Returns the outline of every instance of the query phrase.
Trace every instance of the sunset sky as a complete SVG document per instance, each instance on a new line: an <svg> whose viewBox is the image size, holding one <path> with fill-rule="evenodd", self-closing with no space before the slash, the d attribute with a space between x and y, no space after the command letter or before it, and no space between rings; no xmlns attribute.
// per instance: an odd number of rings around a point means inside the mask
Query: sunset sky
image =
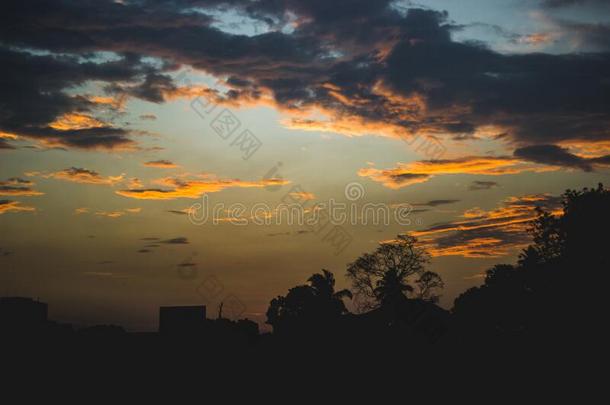
<svg viewBox="0 0 610 405"><path fill-rule="evenodd" d="M225 315L245 317L264 323L268 302L323 268L334 272L341 287L349 287L344 278L346 264L400 233L410 232L426 245L433 257L430 267L446 281L441 304L449 308L457 294L481 282L484 271L495 263L512 263L529 240L525 232L537 206L560 210L559 195L566 189L610 183L610 2L602 0L423 0L419 1L325 0L12 1L7 0L0 17L0 295L39 297L50 304L50 318L77 324L118 323L131 330L155 330L159 305L206 304L211 315L224 300ZM235 204L270 207L258 217L273 218L278 204L297 201L306 207L331 200L359 207L366 203L385 204L392 212L408 206L408 221L376 224L354 221L339 226L344 241L337 247L333 225L323 230L278 221L237 223L225 209ZM204 203L220 208L217 223L193 221L193 210Z"/></svg>

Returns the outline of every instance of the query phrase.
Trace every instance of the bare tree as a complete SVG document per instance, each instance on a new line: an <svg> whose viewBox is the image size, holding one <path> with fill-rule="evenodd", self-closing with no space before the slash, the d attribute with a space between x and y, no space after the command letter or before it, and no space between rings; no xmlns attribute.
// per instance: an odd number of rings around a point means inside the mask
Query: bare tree
<svg viewBox="0 0 610 405"><path fill-rule="evenodd" d="M434 302L438 299L437 291L444 286L439 274L425 270L425 266L429 263L430 257L426 250L422 247L417 246L417 239L409 235L398 235L395 240L382 243L374 252L364 254L348 266L347 277L352 281L352 289L356 296L356 305L359 311L366 311L394 303L398 300L408 298L419 298Z"/></svg>

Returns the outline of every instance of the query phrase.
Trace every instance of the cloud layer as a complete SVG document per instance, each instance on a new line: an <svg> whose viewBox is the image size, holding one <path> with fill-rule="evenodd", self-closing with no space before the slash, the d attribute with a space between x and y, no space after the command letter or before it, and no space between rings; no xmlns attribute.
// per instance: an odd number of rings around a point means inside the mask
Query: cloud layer
<svg viewBox="0 0 610 405"><path fill-rule="evenodd" d="M61 1L50 5L42 0L26 3L9 0L0 18L2 83L0 131L58 146L80 148L135 148L130 131L94 117L101 103L90 96L70 94L67 90L92 81L104 83L109 97L134 97L156 103L206 90L183 88L173 82L172 73L183 64L221 78L228 90L221 97L233 103L270 103L292 115L287 125L303 129L330 130L348 134L367 133L390 136L422 134L458 139L492 135L522 147L533 145L552 145L571 140L590 142L610 139L610 54L501 54L480 43L455 41L452 34L461 28L452 23L447 13L415 7L405 10L389 0L298 1L294 0L134 1ZM221 12L241 16L266 27L261 34L245 35L221 30L212 14ZM404 176L404 182L421 182L422 176ZM115 55L112 59L99 57L101 51ZM549 1L550 6L577 2ZM2 148L12 147L3 139ZM44 50L34 54L25 49ZM322 113L324 121L312 113Z"/></svg>
<svg viewBox="0 0 610 405"><path fill-rule="evenodd" d="M527 230L536 215L535 207L544 208L554 213L558 213L561 206L561 198L549 195L528 195L517 197L511 197L502 202L498 208L487 211L476 207L464 212L459 220L436 225L424 230L412 233L417 237L427 246L433 256L460 256L472 258L481 258L502 257L514 252L530 243L530 238Z"/></svg>

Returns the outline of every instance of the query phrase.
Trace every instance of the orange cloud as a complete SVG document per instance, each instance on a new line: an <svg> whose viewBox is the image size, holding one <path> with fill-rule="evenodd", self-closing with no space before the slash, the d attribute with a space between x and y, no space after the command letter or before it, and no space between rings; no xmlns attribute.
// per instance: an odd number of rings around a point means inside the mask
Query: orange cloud
<svg viewBox="0 0 610 405"><path fill-rule="evenodd" d="M398 94L381 81L377 81L370 90L375 99L354 95L346 96L345 91L336 85L327 83L321 86L335 102L322 104L312 104L298 108L274 107L290 116L281 121L286 128L307 131L330 132L336 133L350 137L372 135L409 140L416 136L442 136L450 133L446 128L461 122L457 117L469 112L469 107L453 107L430 111L426 98L423 94L415 92L408 95ZM370 110L384 111L384 119L371 118ZM432 86L435 84L429 83L424 86Z"/></svg>
<svg viewBox="0 0 610 405"><path fill-rule="evenodd" d="M518 197L510 197L504 200L501 206L495 209L486 211L477 207L464 211L461 216L463 219L437 225L421 231L413 232L412 235L418 237L427 248L433 256L459 256L473 258L488 258L505 256L530 244L530 237L527 231L531 223L537 216L535 207L544 207L556 216L561 212L561 198L545 195L529 195Z"/></svg>
<svg viewBox="0 0 610 405"><path fill-rule="evenodd" d="M376 135L387 136L395 138L407 137L412 134L403 127L389 123L381 122L372 122L355 115L348 115L340 116L333 112L329 112L324 116L333 118L323 119L293 117L282 120L282 125L287 128L296 130L337 133L343 135L351 137L355 136Z"/></svg>
<svg viewBox="0 0 610 405"><path fill-rule="evenodd" d="M523 244L519 245L506 245L503 240L491 237L489 238L475 238L467 241L460 245L438 249L433 248L429 249L431 255L436 257L441 256L460 256L468 258L496 258L509 255L514 249L525 246Z"/></svg>
<svg viewBox="0 0 610 405"><path fill-rule="evenodd" d="M212 193L221 191L228 188L260 188L268 186L288 184L290 182L280 179L269 179L258 181L242 181L238 179L232 179L226 180L210 178L208 174L204 180L186 180L169 177L155 180L154 183L167 188L127 189L117 190L116 194L126 197L138 199L163 200L169 200L181 198L186 198L195 199L206 193Z"/></svg>
<svg viewBox="0 0 610 405"><path fill-rule="evenodd" d="M535 34L526 35L519 38L517 42L530 45L537 45L551 42L555 39L555 35L550 33L533 33Z"/></svg>
<svg viewBox="0 0 610 405"><path fill-rule="evenodd" d="M107 126L107 124L97 119L85 114L75 113L67 113L57 118L57 119L49 124L49 127L53 128L53 129L65 131L70 130L77 130L95 128L101 128Z"/></svg>
<svg viewBox="0 0 610 405"><path fill-rule="evenodd" d="M289 195L297 200L307 200L305 201L313 200L316 198L315 194L308 192L293 192Z"/></svg>
<svg viewBox="0 0 610 405"><path fill-rule="evenodd" d="M471 156L449 160L435 160L419 161L407 164L399 163L396 168L389 169L363 168L358 171L359 176L370 178L374 181L382 183L385 187L397 189L414 184L426 182L435 175L462 174L485 175L501 175L516 174L528 171L538 172L558 169L554 167L545 167L530 164L518 159L510 157Z"/></svg>
<svg viewBox="0 0 610 405"><path fill-rule="evenodd" d="M560 146L570 149L576 155L582 158L589 159L599 158L610 154L610 140L590 141L576 141L572 140L570 141L564 141L559 143Z"/></svg>
<svg viewBox="0 0 610 405"><path fill-rule="evenodd" d="M35 184L28 180L17 178L11 178L6 181L0 182L0 196L37 196L42 195L45 193L34 190L31 186Z"/></svg>
<svg viewBox="0 0 610 405"><path fill-rule="evenodd" d="M116 97L96 96L86 96L91 103L102 105L106 105L117 111L123 111L128 98L127 94L122 93Z"/></svg>
<svg viewBox="0 0 610 405"><path fill-rule="evenodd" d="M139 178L134 178L136 177L129 179L129 181L127 187L131 189L132 188L143 188L144 186L142 182Z"/></svg>
<svg viewBox="0 0 610 405"><path fill-rule="evenodd" d="M0 131L0 139L7 139L16 140L20 138L17 135L10 133Z"/></svg>
<svg viewBox="0 0 610 405"><path fill-rule="evenodd" d="M9 212L33 212L37 210L33 207L27 206L22 206L19 201L4 200L0 200L0 215Z"/></svg>

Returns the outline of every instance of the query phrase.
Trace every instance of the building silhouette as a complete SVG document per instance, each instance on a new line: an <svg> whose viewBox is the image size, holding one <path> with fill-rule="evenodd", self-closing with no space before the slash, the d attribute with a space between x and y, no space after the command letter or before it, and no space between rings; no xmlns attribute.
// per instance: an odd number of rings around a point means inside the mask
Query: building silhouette
<svg viewBox="0 0 610 405"><path fill-rule="evenodd" d="M205 324L206 318L206 306L166 306L159 309L159 332L163 334L184 334L201 332Z"/></svg>
<svg viewBox="0 0 610 405"><path fill-rule="evenodd" d="M48 305L42 302L36 301L30 298L16 297L0 297L0 329L5 333L11 334L16 333L23 333L40 331L46 327L48 323Z"/></svg>

